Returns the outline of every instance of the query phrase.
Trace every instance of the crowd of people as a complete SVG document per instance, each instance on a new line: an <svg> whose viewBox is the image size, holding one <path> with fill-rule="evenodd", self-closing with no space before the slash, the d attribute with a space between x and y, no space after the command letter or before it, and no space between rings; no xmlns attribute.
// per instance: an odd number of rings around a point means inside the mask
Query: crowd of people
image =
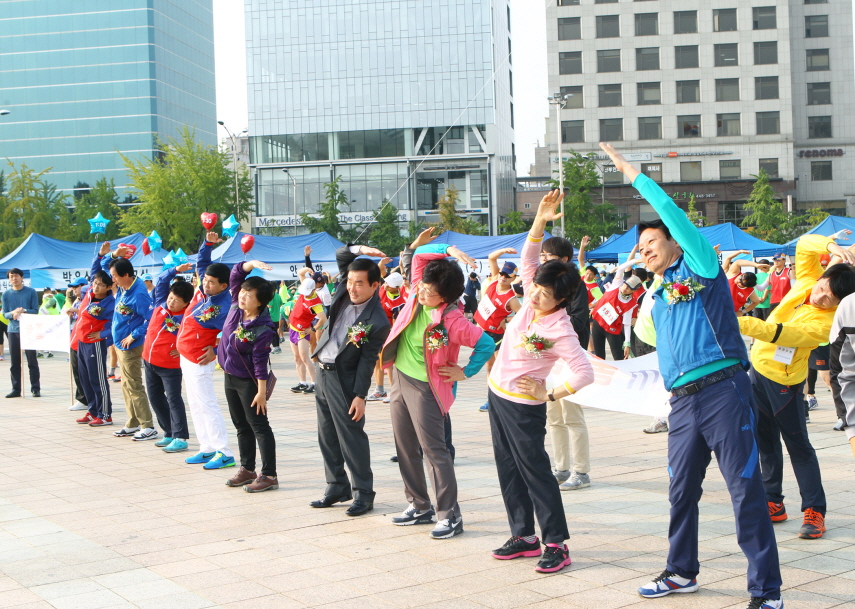
<svg viewBox="0 0 855 609"><path fill-rule="evenodd" d="M314 396L326 486L312 509L350 502L345 514L355 517L372 511L375 495L365 403L388 402L406 509L390 520L395 526L432 525L431 538L449 539L465 532L455 472L450 413L458 385L487 368L486 404L500 488L512 536L490 554L497 559L537 558L537 572L556 572L570 565L569 531L561 493L591 486L589 440L583 410L572 395L595 380L590 357L621 359L655 352L672 408L667 420L654 420L647 432L667 431L670 513L669 550L664 570L637 591L645 599L699 590L698 507L706 471L714 453L733 503L737 540L748 561L749 609L782 609L781 576L773 523L785 520L782 438L795 472L804 514L800 537L822 538L828 509L818 460L805 426L816 380L826 369L840 421L855 449L855 251L836 245L834 236L806 235L798 241L793 268L781 254L771 261L745 259L746 251L720 256L664 191L607 143L600 146L661 218L638 225L639 243L609 277L585 262L586 237L577 252L567 238L543 238L547 223L560 219L561 192L545 195L520 253L507 247L490 253L488 280L462 271L476 262L456 246L436 242L432 229L425 230L401 253L398 267L389 272L386 253L365 245L347 245L336 251L337 276L314 271L308 248L297 286L277 285L255 274L272 268L256 259L229 266L210 261L219 234L208 232L200 248L193 283L182 278L194 265L172 267L156 277L136 275L127 249L104 243L94 258L88 280L74 281L63 299L51 293L41 305L17 268L8 272L11 288L2 295L2 312L8 322L13 398L22 395L19 315L59 309L74 319L71 360L83 426L112 425L110 351L117 359L127 418L113 436L153 442L168 453L189 451L188 406L199 449L184 461L210 470L240 466L225 485L256 493L278 488L275 439L267 414L276 381L269 360L288 336L299 382L290 391ZM220 367L229 414L236 433L238 456L233 453L215 388L215 369ZM37 354L25 350L33 396L41 393ZM549 386L546 378L559 361L571 371L565 383ZM519 255L519 265L500 261L505 255ZM544 444L548 428L552 442L551 458Z"/></svg>

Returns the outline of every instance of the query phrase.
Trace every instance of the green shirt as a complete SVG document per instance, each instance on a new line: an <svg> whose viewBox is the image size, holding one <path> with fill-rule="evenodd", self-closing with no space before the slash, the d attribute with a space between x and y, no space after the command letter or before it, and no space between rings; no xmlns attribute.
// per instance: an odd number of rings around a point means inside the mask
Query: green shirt
<svg viewBox="0 0 855 609"><path fill-rule="evenodd" d="M395 365L398 370L411 377L424 382L428 382L427 370L424 357L424 338L425 330L431 322L431 313L436 307L426 307L422 306L419 315L409 323L400 335Z"/></svg>
<svg viewBox="0 0 855 609"><path fill-rule="evenodd" d="M282 305L282 299L278 292L274 294L273 298L268 306L269 308L272 321L277 322L280 320L280 313Z"/></svg>
<svg viewBox="0 0 855 609"><path fill-rule="evenodd" d="M770 308L771 289L769 289L766 294L765 299L759 304L755 308L761 309ZM769 277L769 273L758 272L756 274L756 281L758 286L766 282L767 278ZM755 292L758 298L763 296L764 290L756 289L755 288Z"/></svg>

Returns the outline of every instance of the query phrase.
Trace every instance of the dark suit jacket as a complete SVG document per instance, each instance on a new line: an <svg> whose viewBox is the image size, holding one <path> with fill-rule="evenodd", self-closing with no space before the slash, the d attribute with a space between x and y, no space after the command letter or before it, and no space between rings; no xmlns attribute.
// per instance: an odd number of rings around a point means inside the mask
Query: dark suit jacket
<svg viewBox="0 0 855 609"><path fill-rule="evenodd" d="M346 341L341 346L335 360L337 376L343 390L348 397L348 405L356 395L368 395L376 362L391 328L377 292L375 292L362 312L355 322L371 326L367 338L367 343L357 346ZM330 332L344 307L349 306L352 302L346 288L347 284L347 267L357 256L350 252L349 245L337 249L336 257L341 279L330 306L329 321L319 337L312 358L317 357L330 338Z"/></svg>

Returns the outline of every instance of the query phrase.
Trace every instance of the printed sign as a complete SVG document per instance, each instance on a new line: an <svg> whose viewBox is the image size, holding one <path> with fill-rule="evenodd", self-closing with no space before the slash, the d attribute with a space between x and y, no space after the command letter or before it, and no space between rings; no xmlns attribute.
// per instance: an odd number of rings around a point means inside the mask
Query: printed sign
<svg viewBox="0 0 855 609"><path fill-rule="evenodd" d="M44 315L22 314L19 318L21 348L27 350L38 350L70 352L70 318L66 315Z"/></svg>

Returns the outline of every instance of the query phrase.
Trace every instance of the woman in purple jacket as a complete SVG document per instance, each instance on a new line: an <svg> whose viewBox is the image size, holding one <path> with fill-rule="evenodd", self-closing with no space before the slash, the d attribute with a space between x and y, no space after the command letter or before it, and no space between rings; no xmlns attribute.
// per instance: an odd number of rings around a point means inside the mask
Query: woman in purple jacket
<svg viewBox="0 0 855 609"><path fill-rule="evenodd" d="M267 306L273 297L273 290L270 283L261 277L247 277L253 269L272 270L267 264L257 261L250 261L236 264L230 274L231 307L225 322L218 351L218 361L225 374L225 393L232 421L237 431L241 469L225 483L231 487L243 487L246 492L259 492L278 488L275 458L275 441L267 416L266 388L268 377L269 356L276 327L270 316ZM262 466L260 475L255 474L256 442L261 455Z"/></svg>

